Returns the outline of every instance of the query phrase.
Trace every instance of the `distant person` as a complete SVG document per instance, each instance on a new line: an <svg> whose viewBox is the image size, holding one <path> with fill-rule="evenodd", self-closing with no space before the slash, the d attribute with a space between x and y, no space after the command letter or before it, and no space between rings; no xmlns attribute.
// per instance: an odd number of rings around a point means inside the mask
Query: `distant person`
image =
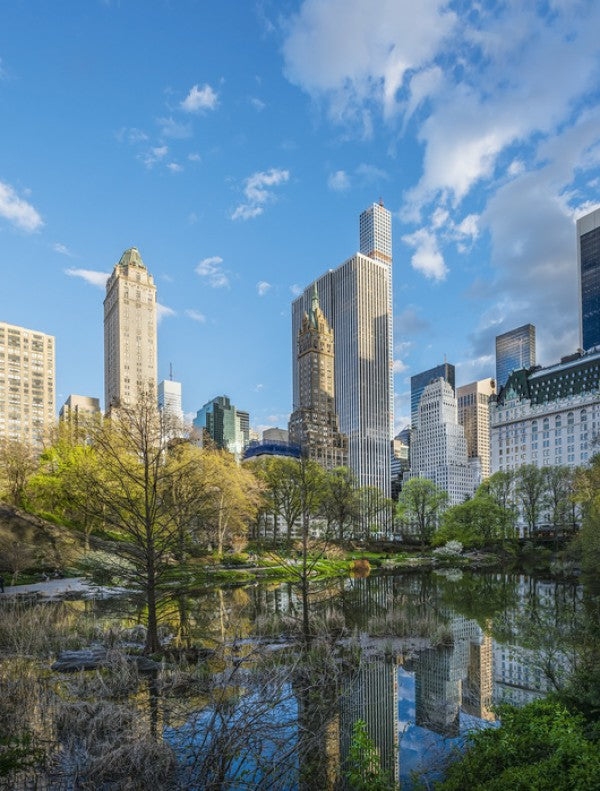
<svg viewBox="0 0 600 791"><path fill-rule="evenodd" d="M4 594L3 593L5 592L4 585L4 580L3 576L0 575L0 593Z"/></svg>

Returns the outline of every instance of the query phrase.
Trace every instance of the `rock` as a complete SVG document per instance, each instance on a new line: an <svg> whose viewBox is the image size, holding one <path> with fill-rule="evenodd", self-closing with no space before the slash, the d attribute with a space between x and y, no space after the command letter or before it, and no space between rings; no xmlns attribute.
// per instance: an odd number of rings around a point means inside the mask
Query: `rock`
<svg viewBox="0 0 600 791"><path fill-rule="evenodd" d="M110 665L106 649L101 647L95 647L76 651L69 651L61 652L54 663L51 665L51 669L58 672L73 672L99 669ZM142 655L125 655L126 661L136 664L137 668L140 673L147 673L159 670L160 664L149 658Z"/></svg>

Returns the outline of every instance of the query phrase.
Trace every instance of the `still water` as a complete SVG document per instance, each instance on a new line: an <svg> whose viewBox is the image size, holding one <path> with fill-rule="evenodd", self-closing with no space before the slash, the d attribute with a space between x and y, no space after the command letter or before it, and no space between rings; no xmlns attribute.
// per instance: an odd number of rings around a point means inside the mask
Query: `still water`
<svg viewBox="0 0 600 791"><path fill-rule="evenodd" d="M317 765L320 787L342 787L355 721L363 720L390 780L411 789L416 775L427 781L441 777L449 753L463 743L465 734L475 728L497 726L496 705L507 702L522 705L563 684L574 662L584 594L580 584L518 575L474 573L448 570L435 573L375 574L325 583L312 591L311 611L340 632L339 643L349 652L333 686L323 673L312 686L318 690L319 710L311 710L311 697L300 691L292 675L280 687L285 691L261 712L265 691L250 690L237 715L243 728L249 712L273 726L260 733L260 746L252 752L242 750L227 772L239 772L241 761L245 776L264 777L265 767L285 749L290 751L289 778L272 787L315 788L315 776L301 764ZM192 646L251 645L259 632L275 655L281 646L274 637L264 638L266 625L292 623L301 606L295 587L286 583L211 590L170 601L165 617L172 636L182 644ZM211 718L210 705L175 723L163 721L163 737L186 754L183 743L210 746L203 733ZM112 601L94 602L94 617L104 621L135 618L135 607ZM304 734L311 734L310 748L303 752L299 746Z"/></svg>

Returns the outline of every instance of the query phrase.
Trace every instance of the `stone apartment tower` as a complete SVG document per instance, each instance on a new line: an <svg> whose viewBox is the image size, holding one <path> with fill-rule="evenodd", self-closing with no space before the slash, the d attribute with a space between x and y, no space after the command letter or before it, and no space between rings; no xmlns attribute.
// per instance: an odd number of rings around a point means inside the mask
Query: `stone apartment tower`
<svg viewBox="0 0 600 791"><path fill-rule="evenodd" d="M108 413L111 407L121 404L135 405L140 393L148 392L156 397L157 379L157 329L156 288L152 277L144 264L137 248L133 247L124 252L107 282L104 306L105 403L105 409Z"/></svg>
<svg viewBox="0 0 600 791"><path fill-rule="evenodd" d="M482 479L488 478L491 472L490 425L489 405L491 396L496 394L495 380L487 378L457 388L456 393L458 405L458 419L464 430L469 458L479 458L481 462L481 469Z"/></svg>
<svg viewBox="0 0 600 791"><path fill-rule="evenodd" d="M309 312L305 312L297 340L297 356L299 395L298 408L292 413L289 424L290 441L301 446L309 458L315 460L327 470L348 464L348 440L340 431L334 404L334 335L319 305L316 283Z"/></svg>

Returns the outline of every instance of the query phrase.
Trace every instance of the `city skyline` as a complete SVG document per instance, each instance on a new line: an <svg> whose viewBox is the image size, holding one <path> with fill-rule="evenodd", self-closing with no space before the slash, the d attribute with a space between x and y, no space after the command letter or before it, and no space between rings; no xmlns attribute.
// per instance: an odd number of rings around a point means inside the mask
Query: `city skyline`
<svg viewBox="0 0 600 791"><path fill-rule="evenodd" d="M207 6L200 11L162 8L142 15L139 4L100 3L59 16L41 5L5 7L0 14L0 104L12 122L3 129L5 163L0 175L0 230L7 269L0 299L0 319L57 337L57 404L73 392L102 396L101 288L120 252L135 244L156 280L160 309L158 380L165 379L172 360L183 384L184 409L189 416L218 391L247 406L257 426L285 425L292 406L288 306L298 288L359 245L352 219L381 195L393 214L396 431L409 421L409 375L432 367L445 355L457 365L457 386L493 374L493 337L528 321L538 326L538 362L547 365L578 347L576 218L598 206L598 158L597 43L592 33L600 22L600 8L588 1L573 9L476 9L468 16L434 3L414 14L403 4L384 3L366 26L360 2L345 4L346 27L330 40L337 3L297 2L282 8L270 2L238 7L238 24L232 28L227 9ZM37 286L25 295L23 273L29 274ZM498 34L507 27L521 32L509 41ZM425 39L406 35L418 23ZM209 364L191 365L197 355Z"/></svg>

